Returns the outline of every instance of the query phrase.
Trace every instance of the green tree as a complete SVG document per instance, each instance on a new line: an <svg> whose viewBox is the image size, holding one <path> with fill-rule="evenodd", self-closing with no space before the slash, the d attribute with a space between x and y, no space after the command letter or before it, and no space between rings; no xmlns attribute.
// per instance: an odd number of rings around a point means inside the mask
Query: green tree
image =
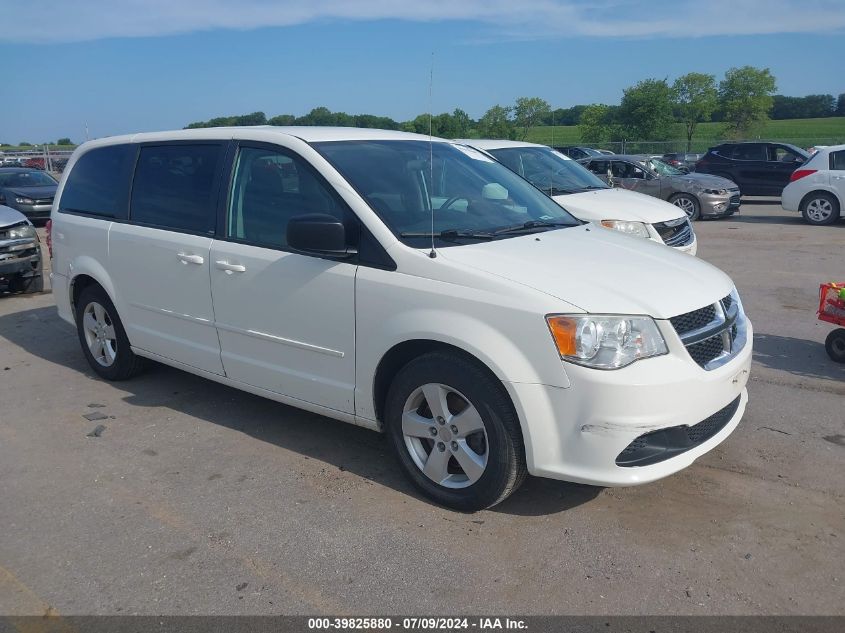
<svg viewBox="0 0 845 633"><path fill-rule="evenodd" d="M835 116L845 116L845 93L838 94L837 104L835 112Z"/></svg>
<svg viewBox="0 0 845 633"><path fill-rule="evenodd" d="M610 140L612 127L611 116L610 118L611 110L609 106L602 104L592 104L584 108L579 120L579 134L582 142L592 145L602 144Z"/></svg>
<svg viewBox="0 0 845 633"><path fill-rule="evenodd" d="M72 141L68 138L66 137L62 137L64 138L59 138L56 142L57 145L73 145Z"/></svg>
<svg viewBox="0 0 845 633"><path fill-rule="evenodd" d="M543 118L551 112L551 108L548 102L538 97L520 97L516 101L513 111L514 123L518 131L519 140L525 140L530 130L541 122Z"/></svg>
<svg viewBox="0 0 845 633"><path fill-rule="evenodd" d="M492 107L479 119L478 126L482 137L492 139L512 139L516 136L513 122L511 118L512 108L496 104Z"/></svg>
<svg viewBox="0 0 845 633"><path fill-rule="evenodd" d="M20 142L18 144L19 147L32 147L32 144L28 142L24 141Z"/></svg>
<svg viewBox="0 0 845 633"><path fill-rule="evenodd" d="M673 120L672 105L672 92L666 80L646 79L624 90L618 113L619 121L628 136L638 140L663 140L669 137L671 133Z"/></svg>
<svg viewBox="0 0 845 633"><path fill-rule="evenodd" d="M455 134L452 138L465 138L469 136L471 129L473 125L473 121L469 115L460 108L456 108L452 113L453 122Z"/></svg>
<svg viewBox="0 0 845 633"><path fill-rule="evenodd" d="M691 141L698 123L710 120L718 104L718 94L714 75L692 72L676 79L671 89L677 117L684 124L687 141L687 151L691 150Z"/></svg>
<svg viewBox="0 0 845 633"><path fill-rule="evenodd" d="M720 108L723 114L727 132L737 138L747 137L754 130L764 125L773 106L773 94L776 89L776 80L767 67L762 69L749 66L738 68L732 68L727 71L719 87Z"/></svg>
<svg viewBox="0 0 845 633"><path fill-rule="evenodd" d="M295 124L296 116L289 114L280 114L282 115L277 115L271 118L267 121L268 124L274 126L290 126Z"/></svg>

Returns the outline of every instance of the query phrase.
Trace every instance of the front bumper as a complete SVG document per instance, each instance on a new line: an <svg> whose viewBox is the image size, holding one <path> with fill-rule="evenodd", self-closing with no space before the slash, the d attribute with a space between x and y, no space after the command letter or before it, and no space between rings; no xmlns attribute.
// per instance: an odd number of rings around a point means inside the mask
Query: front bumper
<svg viewBox="0 0 845 633"><path fill-rule="evenodd" d="M737 191L722 195L708 194L702 193L698 195L700 205L700 209L702 216L713 217L720 217L732 215L738 211L740 207L740 193Z"/></svg>
<svg viewBox="0 0 845 633"><path fill-rule="evenodd" d="M532 475L602 486L627 486L651 482L681 470L726 439L742 418L748 398L746 388L751 363L753 332L749 322L747 344L730 362L708 372L692 361L679 339L666 337L670 351L667 355L637 362L621 370L603 371L567 364L565 368L572 385L566 389L537 384L505 383L522 422L529 471ZM739 403L733 415L715 435L688 450L657 463L641 466L619 466L616 462L618 456L633 440L647 433L682 425L693 427L738 399Z"/></svg>
<svg viewBox="0 0 845 633"><path fill-rule="evenodd" d="M21 240L0 240L0 279L19 275L32 276L40 273L42 257L40 245L37 241Z"/></svg>

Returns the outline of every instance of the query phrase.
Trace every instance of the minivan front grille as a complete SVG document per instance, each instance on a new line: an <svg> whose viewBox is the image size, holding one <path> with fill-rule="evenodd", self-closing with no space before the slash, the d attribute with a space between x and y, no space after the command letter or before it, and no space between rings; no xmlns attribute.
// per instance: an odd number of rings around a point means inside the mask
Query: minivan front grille
<svg viewBox="0 0 845 633"><path fill-rule="evenodd" d="M716 320L716 310L714 305L708 305L700 309L671 318L670 321L677 332L681 336L687 333L703 327Z"/></svg>
<svg viewBox="0 0 845 633"><path fill-rule="evenodd" d="M694 239L694 231L687 217L677 219L653 224L653 226L665 244L672 247L677 247L689 245Z"/></svg>
<svg viewBox="0 0 845 633"><path fill-rule="evenodd" d="M732 293L716 303L670 318L670 322L679 336L691 358L700 366L706 370L711 370L724 364L736 355L746 344L746 329L745 316Z"/></svg>

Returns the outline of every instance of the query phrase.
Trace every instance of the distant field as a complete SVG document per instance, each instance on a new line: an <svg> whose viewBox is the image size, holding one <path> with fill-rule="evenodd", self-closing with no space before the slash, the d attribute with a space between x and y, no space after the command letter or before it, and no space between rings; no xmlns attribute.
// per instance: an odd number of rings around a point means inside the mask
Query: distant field
<svg viewBox="0 0 845 633"><path fill-rule="evenodd" d="M818 144L828 144L845 143L845 117L832 117L830 118L782 120L770 121L759 134L760 138L790 142L803 146ZM530 142L560 145L580 144L578 126L544 126L532 129L527 137ZM698 126L693 141L693 150L703 150L714 141L724 139L723 123L703 123ZM684 138L683 127L677 124L675 138L680 141Z"/></svg>

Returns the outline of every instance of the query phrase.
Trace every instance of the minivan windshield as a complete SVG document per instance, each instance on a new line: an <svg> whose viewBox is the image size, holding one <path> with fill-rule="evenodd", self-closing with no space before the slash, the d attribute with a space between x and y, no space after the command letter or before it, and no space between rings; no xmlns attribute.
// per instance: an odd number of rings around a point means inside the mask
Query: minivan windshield
<svg viewBox="0 0 845 633"><path fill-rule="evenodd" d="M567 158L550 148L524 146L486 150L503 164L528 180L538 188L553 196L606 188L609 186L576 161Z"/></svg>
<svg viewBox="0 0 845 633"><path fill-rule="evenodd" d="M444 246L511 237L521 234L575 226L581 223L556 203L519 176L482 152L465 146L439 141L433 142L414 140L356 140L321 142L312 144L344 177L397 236L410 246L423 247L434 237Z"/></svg>

